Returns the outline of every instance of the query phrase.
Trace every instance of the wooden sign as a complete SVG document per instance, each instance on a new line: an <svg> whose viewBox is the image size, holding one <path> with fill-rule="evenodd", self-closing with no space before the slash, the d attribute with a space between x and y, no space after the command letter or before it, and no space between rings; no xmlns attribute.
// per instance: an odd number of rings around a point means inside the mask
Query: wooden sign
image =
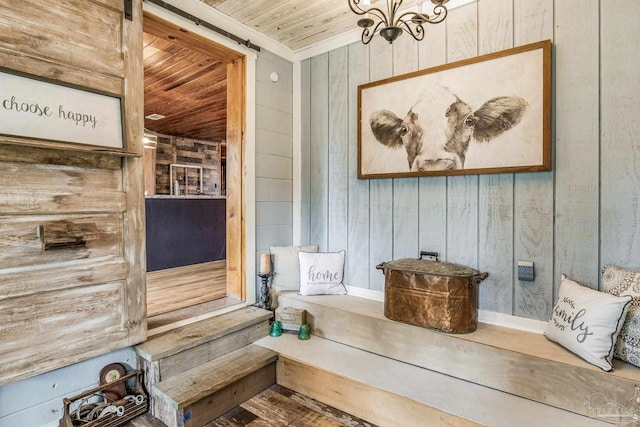
<svg viewBox="0 0 640 427"><path fill-rule="evenodd" d="M61 142L67 142L95 146L123 149L123 134L121 98L44 81L32 76L14 74L6 70L0 70L0 134L3 135Z"/></svg>
<svg viewBox="0 0 640 427"><path fill-rule="evenodd" d="M299 331L301 325L306 323L306 311L303 309L297 309L290 307L281 307L276 309L275 314L275 320L282 322L282 330L288 330Z"/></svg>

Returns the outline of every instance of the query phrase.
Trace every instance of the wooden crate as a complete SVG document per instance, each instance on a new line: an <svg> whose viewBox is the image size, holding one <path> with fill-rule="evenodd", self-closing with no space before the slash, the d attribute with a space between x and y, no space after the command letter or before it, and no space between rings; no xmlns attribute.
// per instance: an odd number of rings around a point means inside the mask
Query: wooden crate
<svg viewBox="0 0 640 427"><path fill-rule="evenodd" d="M283 330L299 331L301 325L306 323L306 311L303 309L297 309L290 307L281 307L276 309L275 314L275 320L281 322Z"/></svg>
<svg viewBox="0 0 640 427"><path fill-rule="evenodd" d="M148 397L143 388L142 384L141 371L137 370L113 382L94 388L83 393L69 398L64 398L64 415L59 423L59 427L72 427L76 426L91 427L112 427L119 426L147 412L149 406ZM123 399L103 405L105 410L107 406L118 408L119 413L107 412L100 418L84 421L79 417L80 412L77 408L86 404L88 400L95 396L100 396L106 389L110 388L119 383L127 383L130 379L135 379L135 384L127 391L128 395ZM98 412L102 412L101 408L96 406Z"/></svg>

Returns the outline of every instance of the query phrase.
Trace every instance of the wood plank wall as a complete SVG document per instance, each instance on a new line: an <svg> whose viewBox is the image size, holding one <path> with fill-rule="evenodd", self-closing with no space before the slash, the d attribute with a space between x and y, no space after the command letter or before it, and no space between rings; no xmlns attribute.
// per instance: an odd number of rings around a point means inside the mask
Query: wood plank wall
<svg viewBox="0 0 640 427"><path fill-rule="evenodd" d="M492 274L481 284L480 309L547 321L562 272L593 288L599 287L601 266L611 263L640 270L640 151L637 121L632 119L640 109L640 86L637 80L638 59L631 41L640 39L640 28L632 20L640 11L640 3L634 0L622 0L613 7L603 7L598 0L494 0L476 2L451 11L444 24L427 27L425 41L418 43L405 34L390 46L377 36L367 47L358 43L307 59L302 64L302 243L319 243L322 251L347 249L346 284L381 291L384 278L374 265L392 259L417 256L419 250L436 250L444 260L469 265ZM357 88L359 84L547 39L553 41L553 168L552 172L372 180L357 180ZM536 273L535 283L517 281L517 260L534 261Z"/></svg>

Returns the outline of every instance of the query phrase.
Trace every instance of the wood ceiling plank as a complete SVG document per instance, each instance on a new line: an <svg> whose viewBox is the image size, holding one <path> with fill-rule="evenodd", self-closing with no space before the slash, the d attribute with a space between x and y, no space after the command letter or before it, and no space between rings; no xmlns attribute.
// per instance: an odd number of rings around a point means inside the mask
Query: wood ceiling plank
<svg viewBox="0 0 640 427"><path fill-rule="evenodd" d="M168 40L175 44L220 60L229 63L242 57L240 54L221 45L214 44L209 40L202 36L193 33L173 23L171 23L146 12L145 11L143 28L145 32L163 39Z"/></svg>

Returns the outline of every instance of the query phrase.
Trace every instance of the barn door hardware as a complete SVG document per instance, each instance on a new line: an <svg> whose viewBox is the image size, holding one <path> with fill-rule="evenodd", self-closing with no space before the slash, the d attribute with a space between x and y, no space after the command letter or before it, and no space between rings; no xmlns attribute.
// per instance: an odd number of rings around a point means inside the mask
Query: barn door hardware
<svg viewBox="0 0 640 427"><path fill-rule="evenodd" d="M252 43L249 39L244 39L238 36L212 24L197 17L162 0L144 0L149 2L165 9L175 14L191 21L196 25L204 27L234 41L241 45L259 52L261 51L261 47Z"/></svg>
<svg viewBox="0 0 640 427"><path fill-rule="evenodd" d="M84 247L86 247L86 239L84 236L69 234L68 226L63 232L54 228L52 228L46 236L44 225L38 225L36 228L36 234L40 241L43 251L58 249Z"/></svg>
<svg viewBox="0 0 640 427"><path fill-rule="evenodd" d="M132 21L133 20L132 13L132 0L124 0L124 15L125 19Z"/></svg>

